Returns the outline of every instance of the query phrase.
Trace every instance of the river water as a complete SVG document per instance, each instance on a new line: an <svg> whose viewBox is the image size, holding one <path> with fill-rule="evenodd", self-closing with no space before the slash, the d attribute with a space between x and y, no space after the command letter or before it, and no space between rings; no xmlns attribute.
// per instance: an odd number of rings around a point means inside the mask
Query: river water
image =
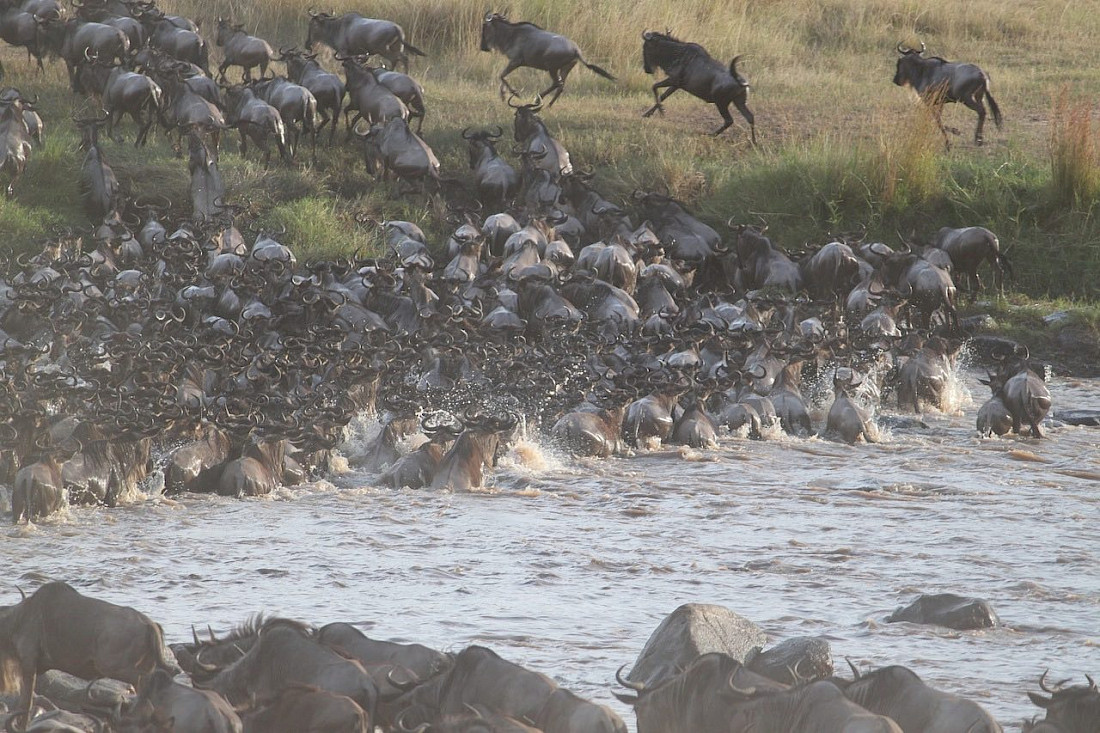
<svg viewBox="0 0 1100 733"><path fill-rule="evenodd" d="M493 475L488 493L459 495L374 488L372 475L353 470L264 499L242 501L197 495L171 500L156 496L120 509L77 508L39 524L5 529L0 534L0 561L7 569L0 600L18 601L15 583L31 588L43 579L66 579L85 593L136 607L164 625L169 642L189 639L191 623L223 630L259 610L318 623L356 621L371 635L458 650L470 643L486 644L510 659L547 673L579 693L614 706L633 730L633 714L610 696L614 670L633 660L661 618L684 602L720 603L762 625L773 643L793 636L825 635L841 669L845 655L864 668L892 663L907 664L930 683L980 701L1010 729L1037 712L1025 695L1046 667L1055 680L1100 672L1100 429L1053 426L1046 441L1016 438L978 440L973 427L978 401L987 393L970 372L960 377L956 414L925 414L927 428L894 426L880 444L849 446L812 438L751 441L730 436L714 451L662 450L611 460L568 459L544 444L521 443ZM885 616L920 593L949 591L990 599L1004 625L994 630L969 632L882 622ZM1100 408L1100 381L1053 379L1055 407ZM356 436L346 452L362 447Z"/></svg>

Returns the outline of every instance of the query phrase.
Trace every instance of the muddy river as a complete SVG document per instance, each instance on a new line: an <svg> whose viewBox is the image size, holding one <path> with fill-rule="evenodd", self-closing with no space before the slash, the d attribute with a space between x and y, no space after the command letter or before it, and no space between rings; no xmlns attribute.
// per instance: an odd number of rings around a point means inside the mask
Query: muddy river
<svg viewBox="0 0 1100 733"><path fill-rule="evenodd" d="M519 444L491 478L492 491L469 496L372 487L373 475L350 468L323 481L248 502L193 494L169 501L154 494L120 510L78 508L34 526L6 527L0 534L0 561L6 568L5 603L17 602L16 582L28 588L47 578L66 579L86 593L137 607L164 625L169 642L185 639L193 622L221 630L260 610L317 622L352 620L377 637L418 641L455 651L474 641L550 675L579 693L613 705L633 729L634 718L609 692L617 666L632 662L659 620L682 602L720 603L764 626L772 642L800 635L825 635L841 668L845 655L861 666L905 663L931 683L976 699L1011 729L1036 712L1024 695L1048 666L1054 679L1100 673L1100 428L1051 427L1048 440L976 438L973 417L987 390L966 372L959 385L956 413L924 415L924 424L887 427L883 443L850 447L813 438L752 441L729 436L715 451L660 450L612 460L572 460L533 440ZM967 632L882 622L886 615L922 592L946 591L989 598L1004 624L993 631ZM1100 382L1053 379L1055 407L1100 408ZM344 449L349 456L360 450L372 426L363 424Z"/></svg>

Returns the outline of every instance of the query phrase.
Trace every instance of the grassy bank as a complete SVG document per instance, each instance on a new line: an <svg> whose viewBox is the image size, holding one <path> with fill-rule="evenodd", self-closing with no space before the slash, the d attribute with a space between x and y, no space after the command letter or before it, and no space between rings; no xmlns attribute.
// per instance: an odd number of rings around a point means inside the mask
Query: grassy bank
<svg viewBox="0 0 1100 733"><path fill-rule="evenodd" d="M621 80L614 85L581 68L573 73L565 97L544 117L582 168L596 171L596 186L625 200L633 189L666 187L719 229L728 218L747 222L764 216L778 242L792 248L822 242L827 233L867 228L871 236L896 245L899 233L925 240L941 226L984 225L997 232L1017 271L1016 291L1029 296L1094 301L1100 293L1100 227L1095 216L1100 198L1100 130L1094 120L1100 73L1092 62L1100 18L1083 4L947 0L936 4L856 0L751 2L747 0L710 0L685 6L665 0L600 0L594 3L517 0L510 13L567 34L580 44L588 60L609 68ZM264 168L237 155L235 134L224 145L221 166L234 199L250 199L262 226L287 225L287 241L307 257L374 246L376 234L355 224L356 215L416 220L437 238L443 234L441 204L403 197L367 177L359 153L346 145L323 151L316 166ZM495 77L505 61L476 49L484 4L468 0L380 1L369 12L402 23L410 40L430 54L412 65L430 97L425 137L437 152L447 176L463 176L467 161L459 132L467 125L510 125L510 110L497 98ZM79 206L77 182L81 157L68 115L84 103L68 93L60 63L39 76L26 64L23 52L5 46L0 52L10 83L42 96L48 143L35 152L14 202L0 202L0 236L17 248L29 247L38 233L55 224L87 224ZM740 66L754 85L749 104L756 111L761 145L752 148L741 120L718 140L706 135L720 124L716 112L682 92L668 100L666 116L642 120L654 79L642 73L639 34L648 26L704 43L720 59L745 53ZM915 43L923 39L932 53L979 62L992 78L994 93L1007 118L1004 131L987 126L985 148L971 144L975 116L965 108L947 110L945 122L962 130L950 151L912 94L891 84L897 42ZM163 6L200 19L208 35L218 15L231 16L280 46L304 42L307 16L299 2L164 0ZM187 207L187 166L159 137L144 151L108 142L106 155L130 192L161 191ZM547 82L540 74L522 69L510 78L532 93ZM363 9L343 0L318 9Z"/></svg>

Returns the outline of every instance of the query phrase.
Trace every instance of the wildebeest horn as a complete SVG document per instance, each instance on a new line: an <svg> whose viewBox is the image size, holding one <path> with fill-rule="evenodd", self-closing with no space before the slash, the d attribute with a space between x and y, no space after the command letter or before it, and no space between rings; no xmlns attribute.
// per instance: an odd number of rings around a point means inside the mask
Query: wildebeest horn
<svg viewBox="0 0 1100 733"><path fill-rule="evenodd" d="M478 719L482 719L483 716L478 708L468 703L464 703L464 707L471 711Z"/></svg>
<svg viewBox="0 0 1100 733"><path fill-rule="evenodd" d="M312 18L317 18L320 14L321 13L314 11L314 10L312 6L310 6L307 10L308 15Z"/></svg>
<svg viewBox="0 0 1100 733"><path fill-rule="evenodd" d="M404 723L404 719L409 710L410 709L405 709L399 714L394 722L395 728L402 733L424 733L432 727L429 723L423 723L416 728L408 728Z"/></svg>
<svg viewBox="0 0 1100 733"><path fill-rule="evenodd" d="M208 631L210 638L211 642L216 642L217 640L215 635L210 625L208 625Z"/></svg>
<svg viewBox="0 0 1100 733"><path fill-rule="evenodd" d="M1089 674L1085 674L1086 679L1088 680L1090 689L1095 690L1097 689L1097 684Z"/></svg>
<svg viewBox="0 0 1100 733"><path fill-rule="evenodd" d="M194 644L197 646L195 647L201 646L202 643L197 635L197 632L193 623L191 627L192 631Z"/></svg>
<svg viewBox="0 0 1100 733"><path fill-rule="evenodd" d="M473 135L468 134L470 127L464 127L461 133L462 138L468 140L472 139Z"/></svg>
<svg viewBox="0 0 1100 733"><path fill-rule="evenodd" d="M516 109L520 109L523 105L514 105L511 100L517 96L513 93L508 97L507 103L510 108Z"/></svg>
<svg viewBox="0 0 1100 733"><path fill-rule="evenodd" d="M617 682L624 687L635 690L640 693L645 692L645 687L644 683L637 683L629 681L622 676L622 672L626 665L624 663L617 671L615 675Z"/></svg>
<svg viewBox="0 0 1100 733"><path fill-rule="evenodd" d="M1056 691L1047 687L1045 683L1045 679L1050 669L1046 669L1041 675L1039 681L1039 686L1042 691L1052 693Z"/></svg>
<svg viewBox="0 0 1100 733"><path fill-rule="evenodd" d="M19 586L15 586L21 595L21 601L25 601L27 597L24 591Z"/></svg>
<svg viewBox="0 0 1100 733"><path fill-rule="evenodd" d="M850 659L851 658L845 657L845 660L850 668L854 676L854 680L858 680L862 677L858 669Z"/></svg>
<svg viewBox="0 0 1100 733"><path fill-rule="evenodd" d="M922 54L926 51L926 47L924 42L922 40L921 42L921 48L919 53Z"/></svg>
<svg viewBox="0 0 1100 733"><path fill-rule="evenodd" d="M903 45L899 42L896 49L899 54L904 55L912 50L907 47L903 47Z"/></svg>
<svg viewBox="0 0 1100 733"><path fill-rule="evenodd" d="M751 687L744 689L736 687L735 681L736 671L731 673L728 680L728 687L734 692L749 698L754 695L756 691L756 687Z"/></svg>

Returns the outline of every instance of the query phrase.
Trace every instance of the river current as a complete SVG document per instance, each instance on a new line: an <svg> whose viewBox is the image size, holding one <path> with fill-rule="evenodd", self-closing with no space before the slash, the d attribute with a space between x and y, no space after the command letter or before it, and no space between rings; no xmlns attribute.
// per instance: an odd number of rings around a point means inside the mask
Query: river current
<svg viewBox="0 0 1100 733"><path fill-rule="evenodd" d="M36 525L4 528L0 535L0 562L7 568L0 602L15 603L19 592L46 579L65 579L87 594L137 608L163 624L169 643L190 638L192 624L221 631L260 610L313 622L352 621L372 636L423 643L454 651L476 642L550 676L581 694L613 706L634 729L634 715L610 695L616 668L633 662L652 630L673 609L685 602L720 603L763 626L770 644L795 636L825 635L839 669L847 673L844 657L864 668L894 663L910 666L929 683L980 701L1010 730L1039 711L1024 696L1047 667L1054 680L1100 673L1100 429L1054 425L1042 442L1027 438L977 439L973 418L988 390L963 371L952 414L925 413L924 426L894 422L885 410L883 443L849 446L813 438L754 441L730 436L714 451L663 449L610 460L573 459L537 442L522 441L490 477L486 493L456 494L376 488L373 475L348 467L321 481L245 502L201 494L165 499L152 490L139 501L118 509L74 508ZM954 592L989 599L1003 622L997 629L971 632L884 622L885 615L924 592ZM1100 408L1100 381L1055 378L1050 385L1056 408ZM343 452L353 457L371 431L369 423L353 434ZM7 513L10 493L4 486L0 502Z"/></svg>

